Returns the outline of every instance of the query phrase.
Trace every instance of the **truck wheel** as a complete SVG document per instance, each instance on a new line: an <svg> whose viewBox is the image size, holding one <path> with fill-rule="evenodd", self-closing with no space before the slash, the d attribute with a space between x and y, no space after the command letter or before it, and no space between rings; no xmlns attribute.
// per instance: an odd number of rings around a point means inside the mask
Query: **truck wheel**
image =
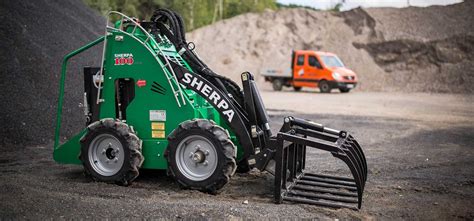
<svg viewBox="0 0 474 221"><path fill-rule="evenodd" d="M141 150L142 142L135 134L127 124L108 118L93 123L88 126L88 131L81 139L81 149L80 158L84 167L86 176L90 177L94 180L110 183L114 183L125 186L130 185L135 178L139 175L139 170L144 160Z"/></svg>
<svg viewBox="0 0 474 221"><path fill-rule="evenodd" d="M331 89L331 88L327 81L325 80L321 80L319 83L319 88L321 93L330 93Z"/></svg>
<svg viewBox="0 0 474 221"><path fill-rule="evenodd" d="M339 88L340 92L343 93L347 93L352 89L346 88Z"/></svg>
<svg viewBox="0 0 474 221"><path fill-rule="evenodd" d="M228 132L213 122L202 119L190 120L181 123L168 137L169 142L166 154L168 162L168 172L183 188L194 189L210 193L215 193L224 186L235 172L236 168L236 163L235 159L236 153L236 148L229 138Z"/></svg>
<svg viewBox="0 0 474 221"><path fill-rule="evenodd" d="M272 82L273 90L276 91L281 91L283 86L283 81L280 79L274 79Z"/></svg>
<svg viewBox="0 0 474 221"><path fill-rule="evenodd" d="M293 86L294 90L298 92L299 91L301 91L302 87L298 87L294 86L294 88Z"/></svg>

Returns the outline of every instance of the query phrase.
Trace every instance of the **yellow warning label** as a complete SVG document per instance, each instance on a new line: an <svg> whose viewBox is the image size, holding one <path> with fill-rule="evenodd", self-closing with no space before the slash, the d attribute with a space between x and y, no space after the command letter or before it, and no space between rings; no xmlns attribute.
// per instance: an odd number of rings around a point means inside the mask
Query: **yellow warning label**
<svg viewBox="0 0 474 221"><path fill-rule="evenodd" d="M165 131L152 131L152 138L165 138Z"/></svg>
<svg viewBox="0 0 474 221"><path fill-rule="evenodd" d="M151 125L152 130L164 130L165 128L165 123L163 122L152 122Z"/></svg>

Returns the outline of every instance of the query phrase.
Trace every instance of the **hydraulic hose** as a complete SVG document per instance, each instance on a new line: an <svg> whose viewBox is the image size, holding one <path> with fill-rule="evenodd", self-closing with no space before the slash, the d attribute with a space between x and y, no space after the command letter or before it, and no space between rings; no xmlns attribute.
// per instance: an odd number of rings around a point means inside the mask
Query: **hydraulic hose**
<svg viewBox="0 0 474 221"><path fill-rule="evenodd" d="M223 76L219 75L210 69L193 51L188 48L188 44L186 41L184 23L182 18L179 14L167 9L158 9L153 14L151 21L155 23L157 27L161 30L162 34L166 35L170 41L174 44L178 51L182 51L182 56L189 64L193 70L213 83L228 94L230 93L238 106L243 107L243 96L240 87L233 81Z"/></svg>

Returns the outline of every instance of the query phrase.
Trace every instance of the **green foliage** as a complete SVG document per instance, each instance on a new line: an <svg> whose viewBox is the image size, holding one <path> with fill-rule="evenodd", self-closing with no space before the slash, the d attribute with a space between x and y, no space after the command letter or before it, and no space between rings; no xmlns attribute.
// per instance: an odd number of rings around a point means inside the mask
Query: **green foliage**
<svg viewBox="0 0 474 221"><path fill-rule="evenodd" d="M342 3L338 3L334 6L335 7L331 9L331 11L340 12L343 5Z"/></svg>
<svg viewBox="0 0 474 221"><path fill-rule="evenodd" d="M267 9L276 9L277 7L275 0L190 0L84 0L84 2L92 8L97 10L104 15L111 10L119 11L129 16L137 17L141 20L148 20L151 16L154 10L160 8L167 8L176 11L182 15L185 22L186 28L189 31L215 22L224 19L233 17L248 12L261 12Z"/></svg>
<svg viewBox="0 0 474 221"><path fill-rule="evenodd" d="M301 8L313 10L318 11L320 10L310 6L304 6L296 4L286 4L276 3L276 5L278 9L295 8Z"/></svg>

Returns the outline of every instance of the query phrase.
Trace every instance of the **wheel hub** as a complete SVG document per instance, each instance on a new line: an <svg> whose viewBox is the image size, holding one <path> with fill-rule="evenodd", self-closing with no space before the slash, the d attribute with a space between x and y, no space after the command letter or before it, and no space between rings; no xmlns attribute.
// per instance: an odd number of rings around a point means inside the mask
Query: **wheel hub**
<svg viewBox="0 0 474 221"><path fill-rule="evenodd" d="M201 151L197 151L193 153L192 154L192 159L197 163L203 163L205 160L205 156L203 152Z"/></svg>
<svg viewBox="0 0 474 221"><path fill-rule="evenodd" d="M119 172L122 166L124 161L124 157L122 155L123 151L123 147L120 141L114 136L110 134L101 134L93 139L90 144L88 156L92 167L94 171L103 176L112 176Z"/></svg>
<svg viewBox="0 0 474 221"><path fill-rule="evenodd" d="M213 144L206 138L202 136L196 135L192 135L182 140L178 146L176 152L176 157L175 157L178 168L182 173L186 177L194 181L199 181L204 180L211 176L214 172L217 167L218 158L217 153Z"/></svg>
<svg viewBox="0 0 474 221"><path fill-rule="evenodd" d="M104 151L106 156L109 160L113 160L114 159L118 156L119 152L118 148L115 149L111 146L113 145L109 143L109 147Z"/></svg>

